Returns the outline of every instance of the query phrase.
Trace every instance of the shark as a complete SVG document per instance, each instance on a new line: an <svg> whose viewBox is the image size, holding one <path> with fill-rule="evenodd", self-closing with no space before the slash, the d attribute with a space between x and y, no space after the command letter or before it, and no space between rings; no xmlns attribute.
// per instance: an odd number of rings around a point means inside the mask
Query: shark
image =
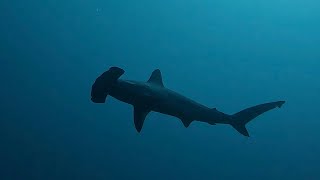
<svg viewBox="0 0 320 180"><path fill-rule="evenodd" d="M275 108L281 108L285 101L276 101L265 103L250 107L230 115L219 111L215 108L211 108L197 102L165 87L163 80L161 71L159 69L155 69L147 81L139 81L120 79L120 77L126 72L120 67L113 66L101 74L94 82L91 89L91 101L94 103L105 103L108 96L110 96L118 100L133 106L134 125L138 133L140 133L143 127L143 125L148 114L153 111L178 118L186 128L189 127L192 122L197 121L207 123L211 125L222 124L230 125L241 134L247 137L250 136L246 126L248 123L260 115Z"/></svg>

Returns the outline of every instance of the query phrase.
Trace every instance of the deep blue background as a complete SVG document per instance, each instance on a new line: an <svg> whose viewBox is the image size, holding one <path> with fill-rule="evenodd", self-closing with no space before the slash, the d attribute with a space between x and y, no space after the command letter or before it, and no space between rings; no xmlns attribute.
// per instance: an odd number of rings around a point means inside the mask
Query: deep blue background
<svg viewBox="0 0 320 180"><path fill-rule="evenodd" d="M320 135L319 107L320 73L320 2L315 0L246 0L242 1L220 0L151 0L134 1L130 0L54 1L39 0L33 1L1 0L0 5L0 63L1 97L0 146L0 180L98 179L118 180L137 179L143 180L158 179L261 179L320 179L319 167ZM148 116L141 134L137 133L133 125L132 107L110 98L106 104L93 104L90 100L90 85L101 72L114 65L124 68L126 72L123 78L146 81L155 67L162 70L165 85L201 103L230 114L252 105L275 100L287 100L283 108L266 113L248 125L252 138L243 137L230 127L225 125L212 126L194 122L187 130L178 119L154 113Z"/></svg>

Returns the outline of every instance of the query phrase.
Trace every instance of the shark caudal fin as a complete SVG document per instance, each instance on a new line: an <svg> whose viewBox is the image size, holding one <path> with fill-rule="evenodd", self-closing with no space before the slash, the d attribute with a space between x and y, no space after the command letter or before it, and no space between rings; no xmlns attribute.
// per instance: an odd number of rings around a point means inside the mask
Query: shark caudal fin
<svg viewBox="0 0 320 180"><path fill-rule="evenodd" d="M243 110L239 112L232 115L231 116L232 121L230 123L231 126L235 128L238 132L245 136L249 137L249 134L245 126L246 124L258 116L264 113L277 107L279 108L286 102L284 101L276 101L278 102L274 102L257 105Z"/></svg>

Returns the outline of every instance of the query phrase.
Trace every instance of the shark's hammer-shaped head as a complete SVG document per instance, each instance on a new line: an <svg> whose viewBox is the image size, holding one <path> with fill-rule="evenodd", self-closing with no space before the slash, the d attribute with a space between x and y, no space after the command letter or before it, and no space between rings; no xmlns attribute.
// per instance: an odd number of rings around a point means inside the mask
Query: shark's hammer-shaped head
<svg viewBox="0 0 320 180"><path fill-rule="evenodd" d="M116 67L111 67L110 69L106 71L97 78L92 86L91 95L91 101L95 103L104 103L106 100L106 98L114 84L116 83L120 76L124 74L125 71L123 69Z"/></svg>

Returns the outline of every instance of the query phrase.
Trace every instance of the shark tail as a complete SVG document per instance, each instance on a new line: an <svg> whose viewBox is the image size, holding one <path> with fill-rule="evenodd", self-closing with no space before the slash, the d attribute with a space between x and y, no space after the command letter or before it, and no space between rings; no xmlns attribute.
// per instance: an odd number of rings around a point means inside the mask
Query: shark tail
<svg viewBox="0 0 320 180"><path fill-rule="evenodd" d="M246 128L246 124L258 116L264 113L277 107L280 108L286 102L284 101L278 101L274 102L266 103L250 107L232 115L231 116L231 120L230 125L234 128L240 133L245 136L249 137L250 136L248 131Z"/></svg>

